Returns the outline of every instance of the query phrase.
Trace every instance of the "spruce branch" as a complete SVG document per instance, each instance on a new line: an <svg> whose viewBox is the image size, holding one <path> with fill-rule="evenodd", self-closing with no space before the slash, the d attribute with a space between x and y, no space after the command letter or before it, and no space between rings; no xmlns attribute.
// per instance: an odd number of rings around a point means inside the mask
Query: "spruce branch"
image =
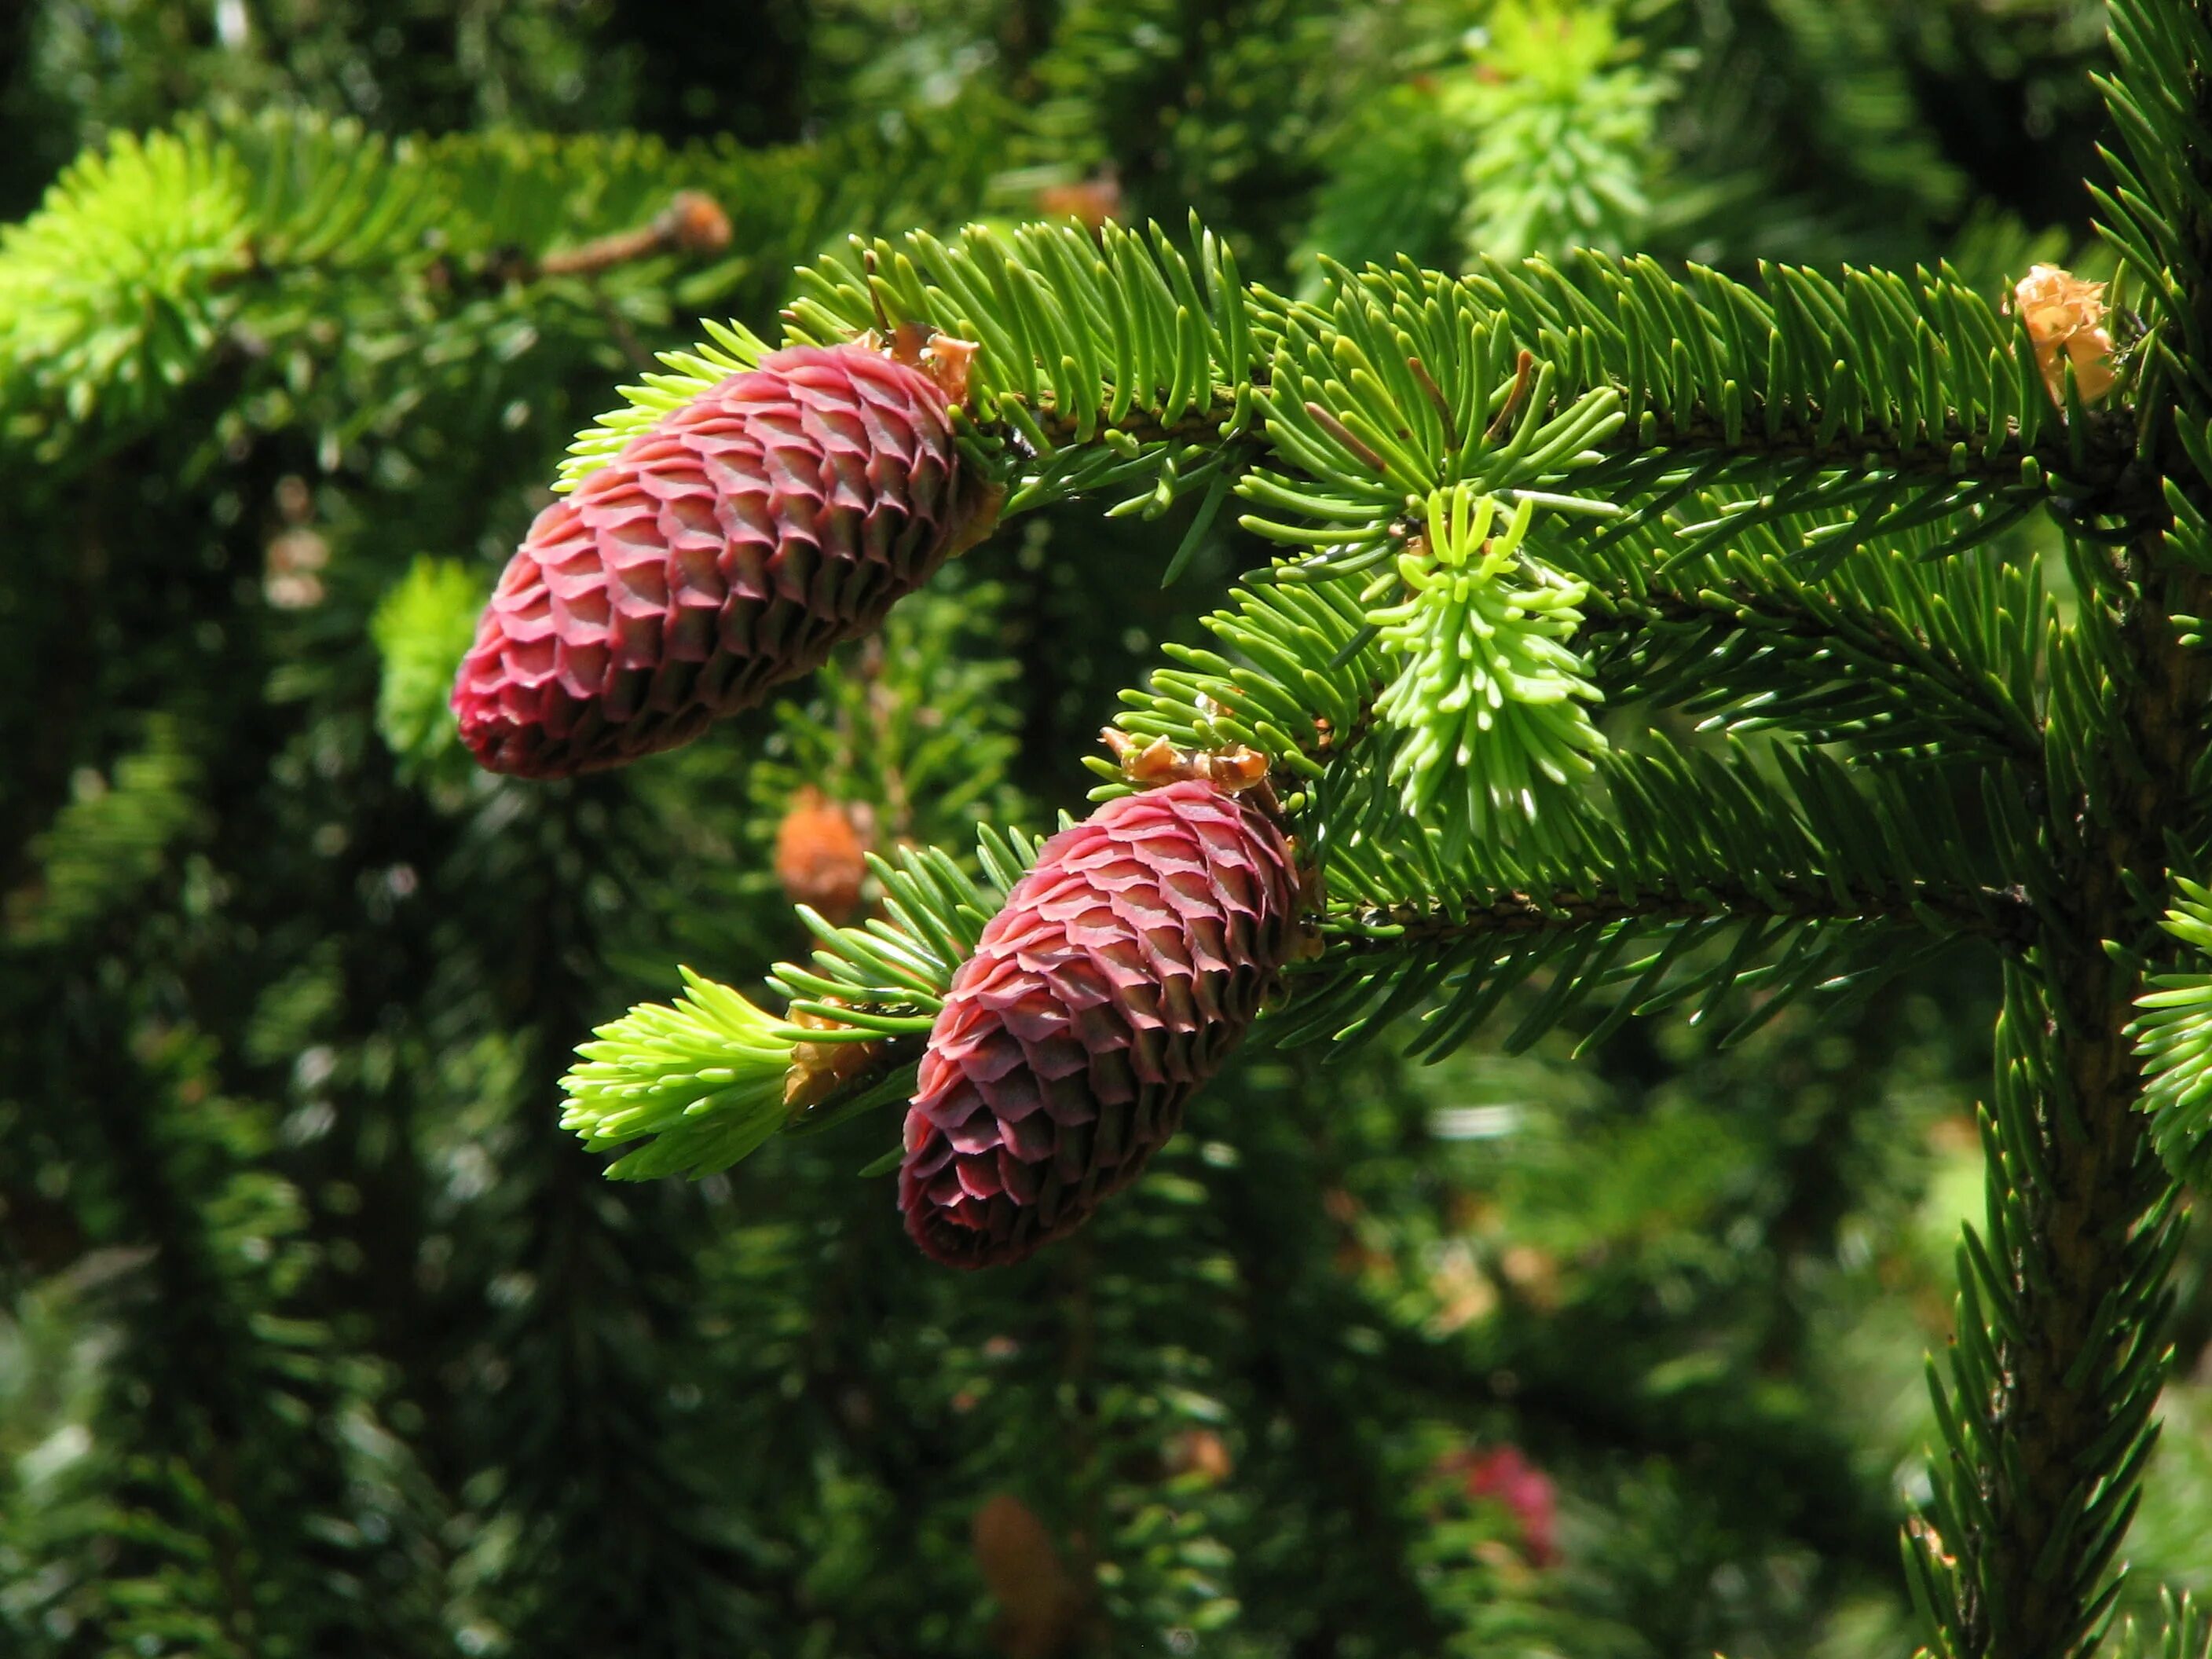
<svg viewBox="0 0 2212 1659"><path fill-rule="evenodd" d="M768 981L787 1005L779 1018L730 988L681 968L684 990L672 1005L644 1004L596 1031L562 1082L570 1097L561 1122L593 1152L630 1146L605 1171L617 1180L714 1173L750 1155L781 1131L811 1133L912 1092L915 1058L960 963L969 957L1006 890L1036 858L1036 842L986 828L979 834L980 884L938 849L902 848L894 861L867 855L884 914L854 927L837 927L804 905L797 912L820 945L808 963L780 963Z"/></svg>
<svg viewBox="0 0 2212 1659"><path fill-rule="evenodd" d="M21 950L80 940L95 924L135 904L170 865L179 844L187 844L206 828L204 763L186 730L166 713L148 720L142 745L118 758L106 774L81 773L68 800L25 849L36 864L32 878L7 894L0 911L0 943Z"/></svg>
<svg viewBox="0 0 2212 1659"><path fill-rule="evenodd" d="M13 414L59 410L67 423L142 417L204 360L236 310L219 281L248 267L248 178L235 156L197 124L177 133L118 137L105 151L81 156L50 188L39 213L0 232L0 410Z"/></svg>
<svg viewBox="0 0 2212 1659"><path fill-rule="evenodd" d="M1598 534L1632 535L1650 512L1639 497L1675 501L1690 489L1750 485L1704 526L1686 526L1676 554L1686 558L1770 521L1816 508L1843 515L1811 548L1825 567L1869 537L1942 526L1941 551L1960 552L1995 536L2035 507L2056 483L2076 514L2140 519L2155 503L2132 459L2132 427L2124 411L2073 411L2063 425L2044 385L2025 319L2008 319L1950 275L1848 271L1840 283L1792 267L1768 267L1764 294L1696 266L1678 280L1651 262L1584 254L1570 275L1542 261L1491 262L1464 280L1404 267L1333 272L1321 301L1291 302L1259 293L1255 333L1273 346L1264 410L1268 443L1326 489L1255 471L1239 487L1249 497L1295 516L1247 520L1262 533L1368 558L1411 492L1464 479L1510 498L1519 490L1578 500L1618 520ZM1507 366L1528 351L1538 377L1510 442L1492 444L1468 400L1504 404Z"/></svg>
<svg viewBox="0 0 2212 1659"><path fill-rule="evenodd" d="M2043 840L2059 877L2033 963L2008 970L1994 1095L1984 1122L1991 1192L1986 1237L1969 1230L1960 1252L1960 1303L1948 1382L1930 1374L1944 1439L1929 1514L1907 1547L1907 1559L1936 1649L1948 1659L2023 1659L2093 1652L2103 1639L2120 1584L2116 1563L2155 1430L2151 1417L2164 1371L2165 1276L2177 1245L2175 1187L2149 1147L2131 1008L2155 943L2172 849L2202 814L2197 788L2212 664L2191 641L2212 594L2196 534L2212 490L2186 463L2166 474L2157 519L2136 526L2116 568L2073 549L2084 584L2083 617L2053 661L2050 743L2053 799ZM2212 242L2212 163L2203 148L2168 148L2172 131L2207 131L2207 7L2117 0L2108 12L2119 73L2105 88L2128 155L2112 159L2118 191L2100 194L2106 230L2146 291L2152 358L2177 407L2145 414L2145 450L2181 459L2190 448L2160 434L2166 419L2187 432L2210 410L2199 320Z"/></svg>
<svg viewBox="0 0 2212 1659"><path fill-rule="evenodd" d="M775 296L771 275L857 215L932 222L966 198L958 167L915 179L907 163L944 136L923 126L900 141L856 134L775 151L678 149L638 134L556 136L504 131L393 141L309 112L270 111L252 116L188 117L167 131L118 137L73 162L27 220L0 229L0 419L46 463L81 463L103 441L149 430L186 386L227 365L292 412L307 364L344 399L340 408L313 407L331 441L353 444L420 409L495 343L501 362L544 339L613 340L625 347L663 320L667 270L648 252L742 247L702 274L699 285L763 307ZM419 351L394 356L386 343L400 331L422 331ZM953 108L938 118L964 129L975 112Z"/></svg>
<svg viewBox="0 0 2212 1659"><path fill-rule="evenodd" d="M1861 890L1797 883L1764 890L1706 883L1690 891L1662 889L1639 892L1631 898L1562 888L1540 896L1510 891L1467 903L1447 906L1368 908L1332 915L1323 926L1331 950L1322 962L1391 951L1442 951L1463 943L1625 924L1765 920L1827 923L1861 922L1933 927L1952 935L1984 939L2013 953L2026 950L2035 936L2035 914L2024 890L2017 887L1978 889L1962 893L1932 884L1916 884L1904 890L1871 886Z"/></svg>
<svg viewBox="0 0 2212 1659"><path fill-rule="evenodd" d="M1507 1040L1522 1046L1600 993L1619 990L1593 1042L1638 1011L1655 1012L1694 997L1702 1018L1738 985L1759 988L1753 1027L1804 992L1969 936L2019 949L2040 903L2037 884L2012 873L2026 803L1990 795L1981 823L1959 810L1963 777L1923 763L1865 763L1849 771L1813 750L1776 753L1772 771L1733 743L1719 756L1671 749L1607 754L1598 764L1598 790L1547 811L1544 836L1517 848L1487 846L1447 864L1433 833L1372 809L1373 786L1352 771L1320 793L1314 837L1330 894L1322 957L1302 970L1299 994L1273 1026L1277 1041L1350 1042L1374 1036L1396 1015L1425 1010L1415 1051L1441 1055L1462 1039L1516 987L1542 975L1550 987Z"/></svg>
<svg viewBox="0 0 2212 1659"><path fill-rule="evenodd" d="M248 274L266 283L297 276L324 278L342 274L384 274L425 265L434 256L434 230L452 230L457 206L447 173L413 143L392 141L349 120L330 120L301 112L270 110L246 119L228 119L204 129L186 125L184 137L204 130L236 156L245 176L251 227Z"/></svg>
<svg viewBox="0 0 2212 1659"><path fill-rule="evenodd" d="M1882 614L1838 605L1831 593L1784 595L1770 583L1753 579L1717 585L1602 594L1603 613L1587 620L1577 640L1592 653L1593 672L1615 700L1647 697L1744 732L1782 726L1816 740L1881 745L1977 741L2021 765L2039 769L2044 754L2039 722L1979 657L1959 650L1960 641L1929 637Z"/></svg>
<svg viewBox="0 0 2212 1659"><path fill-rule="evenodd" d="M455 561L418 556L379 603L368 627L382 662L377 709L377 730L404 777L426 777L458 763L455 727L447 704L455 670L473 636L483 596L481 580Z"/></svg>
<svg viewBox="0 0 2212 1659"><path fill-rule="evenodd" d="M1466 278L1405 266L1356 272L1328 264L1320 297L1293 301L1240 282L1228 246L1194 224L1188 252L1156 225L1143 235L1108 224L1097 242L1073 226L972 227L951 243L917 231L899 245L879 239L805 270L786 320L788 341L823 345L915 327L973 343L966 443L975 462L1006 487L1009 516L1078 494L1117 493L1116 510L1158 514L1185 493L1232 477L1255 534L1313 550L1316 568L1358 569L1389 556L1392 536L1416 529L1427 496L1453 484L1613 523L1605 534L1632 535L1690 491L1705 491L1714 516L1676 524L1672 556L1688 558L1808 513L1802 550L1823 571L1871 540L1923 532L1944 555L1984 544L2050 500L2082 525L2139 521L2157 505L2132 457L2131 410L2053 407L2024 318L2007 318L1949 273L1765 270L1763 293L1694 265L1679 279L1650 261L1584 253L1571 269L1492 259ZM676 404L758 356L764 345L727 328L696 352L674 355L578 444L568 483Z"/></svg>
<svg viewBox="0 0 2212 1659"><path fill-rule="evenodd" d="M2177 1238L2172 1188L2144 1146L2136 998L2172 860L2201 815L2212 501L2203 271L2212 261L2203 111L2203 11L2120 0L2113 116L2134 150L2106 200L2148 331L2122 342L2112 406L2020 316L2008 317L1948 273L1765 270L1759 287L1636 258L1486 264L1473 275L1326 266L1319 295L1294 301L1244 284L1215 240L1037 226L864 243L806 274L787 337L822 343L934 332L976 353L959 412L963 454L1023 511L1091 491L1149 514L1201 488L1212 509L1233 487L1251 532L1295 553L1245 586L1120 717L1131 739L1255 750L1324 884L1323 948L1276 1022L1279 1036L1352 1041L1420 1010L1416 1053L1444 1053L1518 991L1528 994L1507 1046L1525 1044L1602 993L1595 1040L1632 1013L1752 994L1753 1022L1814 987L1870 978L1964 939L2005 953L2007 1002L1987 1117L1990 1218L1961 1243L1959 1340L1937 1398L1946 1452L1910 1557L1936 1650L1951 1659L2085 1655L2102 1639L2159 1387L2161 1282ZM902 1060L927 1030L993 898L934 853L878 870L891 902L866 928L829 929L815 963L778 970L788 1027L754 1011L624 1029L617 1071L664 1037L661 1070L619 1076L652 1109L610 1127L670 1131L733 1066L715 1058L743 1030L762 1037L750 1112L810 1041ZM579 447L578 473L766 346L732 330L668 365ZM1601 688L1709 716L1732 732L1712 753L1607 749L1582 706ZM2063 629L2004 532L2046 505L2068 528L2082 615ZM842 1106L877 1094L882 1067L836 1079ZM1504 802L1535 820L1527 835L1484 834ZM1023 859L1005 844L987 860L1003 888ZM1765 729L1798 739L1756 752L1732 736ZM2194 1103L2179 1067L2166 1109Z"/></svg>
<svg viewBox="0 0 2212 1659"><path fill-rule="evenodd" d="M1577 1049L1593 1048L1627 1020L1692 1004L1693 1023L1709 1019L1731 994L1747 999L1748 1008L1723 1035L1724 1045L1742 1041L1812 989L1866 991L1957 939L1975 939L2016 954L2033 939L2035 912L2021 889L1817 885L1790 881L1753 887L1705 882L1690 890L1662 884L1625 896L1566 887L1538 893L1504 890L1425 904L1334 908L1322 921L1323 951L1294 973L1292 1001L1266 1029L1278 1044L1326 1042L1339 1054L1379 1035L1394 1018L1419 1015L1409 1054L1439 1060L1454 1050L1517 990L1541 988L1502 1041L1517 1053L1594 1001L1606 1007Z"/></svg>

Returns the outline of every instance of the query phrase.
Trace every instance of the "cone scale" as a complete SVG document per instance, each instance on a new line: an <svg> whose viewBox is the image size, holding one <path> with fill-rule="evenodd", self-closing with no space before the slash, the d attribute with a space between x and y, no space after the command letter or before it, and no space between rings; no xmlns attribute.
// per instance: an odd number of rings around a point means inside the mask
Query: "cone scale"
<svg viewBox="0 0 2212 1659"><path fill-rule="evenodd" d="M690 741L716 720L760 702L771 689L817 667L837 643L874 629L896 600L927 580L953 549L966 516L945 393L924 373L860 345L777 350L670 412L540 514L504 572L459 675L453 702L465 743L488 769L530 777L558 777L613 766Z"/></svg>
<svg viewBox="0 0 2212 1659"><path fill-rule="evenodd" d="M929 1037L906 1123L899 1196L909 1232L927 1255L967 1267L1016 1262L1081 1224L1104 1198L1130 1182L1178 1126L1186 1101L1236 1048L1277 981L1294 938L1299 890L1291 849L1279 829L1255 807L1200 779L1116 799L1048 842L956 976Z"/></svg>

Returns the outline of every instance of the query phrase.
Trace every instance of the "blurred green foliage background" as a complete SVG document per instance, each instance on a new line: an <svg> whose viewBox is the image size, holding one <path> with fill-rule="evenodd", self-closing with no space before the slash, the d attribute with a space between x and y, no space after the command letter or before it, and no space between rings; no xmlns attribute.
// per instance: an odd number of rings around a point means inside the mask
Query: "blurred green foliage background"
<svg viewBox="0 0 2212 1659"><path fill-rule="evenodd" d="M1512 1014L1441 1066L1254 1051L1204 1097L1171 1151L1085 1233L1021 1267L969 1278L923 1262L901 1235L888 1178L858 1178L893 1132L885 1117L783 1143L724 1178L616 1188L556 1126L555 1080L586 1029L665 986L672 958L742 986L805 944L787 897L819 898L823 800L867 842L961 842L978 813L1042 828L1085 792L1080 757L1127 687L1257 554L1224 520L1175 588L1157 583L1184 526L1054 510L983 546L787 702L617 776L546 787L475 775L453 743L442 698L480 597L538 505L569 434L705 313L771 329L793 266L848 234L1052 213L1179 224L1194 207L1271 287L1311 286L1323 262L1613 248L1721 265L1952 263L1994 295L2037 258L2094 269L2087 230L2102 15L2082 0L19 0L0 15L0 1650L28 1656L1875 1656L1910 1648L1895 1534L1930 1433L1920 1363L1948 1338L1957 1223L1982 1191L1972 1105L1985 1073L1995 964L1967 951L1843 1006L1800 1006L1737 1048L1683 1021L1634 1024L1581 1058L1571 1031L1509 1055ZM2130 1547L2143 1583L2212 1588L2212 1248L2187 1257L2168 1429ZM732 222L726 248L654 246L596 267L576 251L653 222L679 188L706 191Z"/></svg>

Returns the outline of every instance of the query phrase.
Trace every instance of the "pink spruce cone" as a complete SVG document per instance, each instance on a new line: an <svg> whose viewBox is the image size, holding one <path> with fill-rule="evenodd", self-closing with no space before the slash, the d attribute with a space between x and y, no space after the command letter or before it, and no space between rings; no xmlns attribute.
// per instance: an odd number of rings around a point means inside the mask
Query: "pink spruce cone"
<svg viewBox="0 0 2212 1659"><path fill-rule="evenodd" d="M1104 1197L1130 1182L1178 1126L1186 1099L1232 1052L1277 979L1294 938L1299 887L1289 845L1267 817L1206 781L1186 781L1115 799L1048 842L960 969L931 1032L906 1124L899 1195L909 1231L927 1255L967 1267L1014 1262L1080 1225Z"/></svg>
<svg viewBox="0 0 2212 1659"><path fill-rule="evenodd" d="M896 600L928 579L952 549L960 529L959 466L943 392L925 374L860 345L780 349L675 409L540 514L504 573L461 667L452 701L465 743L491 771L553 778L618 764L690 741L716 720L760 702L769 690L817 667L837 643L874 629Z"/></svg>

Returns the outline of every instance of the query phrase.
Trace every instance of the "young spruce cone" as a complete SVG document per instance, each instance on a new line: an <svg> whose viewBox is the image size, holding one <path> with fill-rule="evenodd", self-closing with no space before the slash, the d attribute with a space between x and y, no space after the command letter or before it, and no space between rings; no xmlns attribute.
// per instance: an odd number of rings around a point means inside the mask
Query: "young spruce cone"
<svg viewBox="0 0 2212 1659"><path fill-rule="evenodd" d="M540 514L502 575L460 671L453 699L464 741L489 770L552 778L622 763L691 740L715 720L758 702L769 689L816 668L838 642L873 629L896 600L928 579L953 548L966 516L945 392L921 371L860 345L780 349L669 413Z"/></svg>
<svg viewBox="0 0 2212 1659"><path fill-rule="evenodd" d="M1299 888L1287 842L1267 817L1206 781L1192 779L1115 799L1048 842L958 973L931 1032L906 1124L899 1194L909 1231L929 1256L954 1266L977 1267L1016 1261L1081 1224L1103 1197L1128 1183L1178 1125L1185 1101L1238 1043L1286 958L1293 939Z"/></svg>

